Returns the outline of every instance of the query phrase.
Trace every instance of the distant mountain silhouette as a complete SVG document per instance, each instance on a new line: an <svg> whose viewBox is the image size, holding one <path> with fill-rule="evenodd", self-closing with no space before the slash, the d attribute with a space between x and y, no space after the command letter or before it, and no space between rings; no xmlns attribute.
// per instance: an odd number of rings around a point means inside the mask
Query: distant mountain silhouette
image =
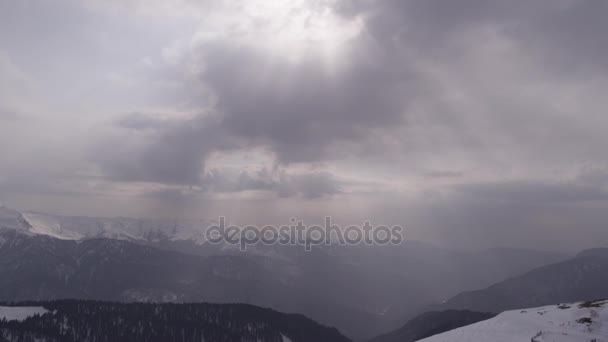
<svg viewBox="0 0 608 342"><path fill-rule="evenodd" d="M507 310L548 305L555 303L589 300L608 297L608 248L599 248L581 252L576 257L566 261L537 268L520 276L509 279L481 290L465 292L452 298L445 303L441 308L464 309L485 312L501 312Z"/></svg>

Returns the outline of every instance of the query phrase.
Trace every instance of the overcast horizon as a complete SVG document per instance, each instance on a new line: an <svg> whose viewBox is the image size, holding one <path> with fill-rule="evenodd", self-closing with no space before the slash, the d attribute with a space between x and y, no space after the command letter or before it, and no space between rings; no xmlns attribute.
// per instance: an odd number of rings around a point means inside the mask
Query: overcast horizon
<svg viewBox="0 0 608 342"><path fill-rule="evenodd" d="M330 215L341 224L360 224L368 219L377 224L404 226L406 239L429 241L458 248L509 246L566 251L608 245L608 77L608 2L599 0L465 0L451 1L429 0L216 0L121 0L0 0L0 203L13 208L76 216L174 217L215 219L221 215L238 224L283 224L293 216L313 222Z"/></svg>

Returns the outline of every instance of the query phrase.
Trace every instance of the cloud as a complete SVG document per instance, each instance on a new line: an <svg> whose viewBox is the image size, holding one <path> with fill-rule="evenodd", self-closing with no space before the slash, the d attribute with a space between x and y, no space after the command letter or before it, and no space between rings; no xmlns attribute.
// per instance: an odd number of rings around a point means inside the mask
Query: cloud
<svg viewBox="0 0 608 342"><path fill-rule="evenodd" d="M15 192L27 183L27 170L37 170L27 193L80 189L88 194L127 196L148 191L168 206L204 198L244 198L254 192L266 195L255 209L297 203L298 210L347 212L351 217L378 207L392 208L391 213L376 216L416 220L416 224L455 239L463 232L476 243L523 240L530 235L540 240L556 225L565 236L574 238L567 214L581 221L581 228L597 238L605 200L608 137L605 133L608 47L606 42L608 3L600 0L453 0L366 0L203 1L58 1L0 3L0 37L4 43L0 55L0 158L3 166L0 177L4 188ZM107 79L129 80L129 88ZM28 120L14 120L14 114L27 113ZM421 210L403 210L405 204Z"/></svg>
<svg viewBox="0 0 608 342"><path fill-rule="evenodd" d="M283 197L290 196L294 194L298 194L306 198L311 199L338 194L342 192L340 184L332 174L324 172L317 172L317 173L284 177L282 177L278 190L279 195Z"/></svg>
<svg viewBox="0 0 608 342"><path fill-rule="evenodd" d="M581 168L581 169L577 177L578 181L589 186L598 187L603 187L608 184L608 168L600 166L585 166Z"/></svg>
<svg viewBox="0 0 608 342"><path fill-rule="evenodd" d="M509 182L471 183L457 186L457 190L464 194L488 200L508 202L513 202L521 204L536 204L547 205L563 203L580 203L596 201L608 201L608 191L598 187L572 181L559 183L550 183L546 181L511 181Z"/></svg>
<svg viewBox="0 0 608 342"><path fill-rule="evenodd" d="M100 167L102 172L111 179L122 182L143 182L196 185L200 183L200 178L204 170L204 163L207 156L214 151L221 148L226 139L217 128L217 124L213 118L209 117L205 118L200 117L196 120L183 122L177 125L164 127L151 136L139 137L135 139L123 136L124 140L114 137L109 138L105 137L92 150L91 155ZM148 127L152 124L159 128L158 121L138 118L134 127L143 128ZM133 128L134 122L131 115L127 121L129 127ZM122 121L123 127L126 122Z"/></svg>
<svg viewBox="0 0 608 342"><path fill-rule="evenodd" d="M374 129L401 125L405 122L404 111L408 94L400 85L403 81L396 75L398 71L385 70L380 61L370 65L356 60L356 53L343 69L336 74L329 74L319 60L313 60L294 66L283 60L272 60L254 50L233 47L228 44L202 46L206 52L204 58L205 71L200 76L218 98L218 109L223 115L222 126L228 133L271 147L280 162L307 162L333 158L330 149L340 142L364 141L370 139Z"/></svg>
<svg viewBox="0 0 608 342"><path fill-rule="evenodd" d="M11 121L15 120L21 117L21 114L17 111L8 108L0 107L0 120L4 120Z"/></svg>
<svg viewBox="0 0 608 342"><path fill-rule="evenodd" d="M254 172L230 170L225 169L219 170L215 169L208 172L205 176L203 182L203 187L211 191L220 192L267 191L273 192L280 197L294 197L294 196L312 199L339 194L341 191L341 183L333 174L326 172L310 172L290 173L284 170L278 170L270 171L266 167Z"/></svg>
<svg viewBox="0 0 608 342"><path fill-rule="evenodd" d="M119 127L133 130L138 131L154 130L158 130L165 129L166 127L171 125L171 122L167 119L156 116L143 113L139 112L134 112L126 115L122 116L115 121L115 125Z"/></svg>
<svg viewBox="0 0 608 342"><path fill-rule="evenodd" d="M441 170L433 170L425 172L425 176L431 178L456 178L461 177L465 174L464 173L459 171Z"/></svg>
<svg viewBox="0 0 608 342"><path fill-rule="evenodd" d="M522 2L464 0L451 3L412 0L402 1L333 3L334 9L348 21L363 20L364 29L345 43L342 58L332 69L321 54L308 54L294 62L290 55L278 55L261 44L244 41L238 32L222 32L194 40L183 48L175 59L189 79L196 78L203 86L204 92L190 94L193 102L204 97L218 116L211 131L224 138L212 141L204 137L210 133L192 133L190 126L200 126L201 119L193 118L191 124L164 128L167 133L150 144L183 144L185 140L205 147L205 152L180 146L165 148L201 162L183 163L183 181L192 182L199 176L204 159L217 149L225 149L227 140L236 148L243 146L267 148L283 166L295 163L332 163L354 158L385 164L387 168L405 164L433 162L433 156L450 155L466 168L478 164L510 166L541 173L546 161L558 164L578 163L589 156L604 157L598 147L605 142L597 128L607 120L592 114L585 114L589 121L575 120L572 106L591 113L604 103L597 91L608 81L573 78L569 72L544 68L537 50L542 46L570 46L569 41L538 43L531 44L530 37L543 37L556 17L576 29L581 12L590 11L600 5L586 1L555 2L541 1L532 5ZM163 125L159 122L141 122L141 118L130 118L130 125ZM534 158L539 152L545 155L544 162ZM192 138L167 140L167 136ZM154 158L133 157L128 159L142 160ZM507 157L497 162L498 153Z"/></svg>
<svg viewBox="0 0 608 342"><path fill-rule="evenodd" d="M351 59L343 63L337 72L328 71L322 57L314 56L295 63L286 58L277 58L265 50L228 41L212 39L195 46L183 60L185 72L194 74L214 98L213 121L207 120L208 112L178 125L164 125L159 121L135 113L119 119L118 126L132 128L153 128L164 131L149 142L149 147L131 150L136 154L117 158L107 158L107 153L100 154L99 162L103 170L115 179L127 181L151 181L195 184L199 181L205 158L215 151L245 146L266 148L274 154L277 162L283 164L316 162L335 159L350 154L348 145L361 145L374 140L378 130L395 128L405 123L404 111L409 93L415 89L409 89L399 75L401 70L386 70L380 60L369 63L365 60L367 51L359 51L361 42L354 42ZM177 164L181 171L164 170L155 175L151 169L174 168Z"/></svg>

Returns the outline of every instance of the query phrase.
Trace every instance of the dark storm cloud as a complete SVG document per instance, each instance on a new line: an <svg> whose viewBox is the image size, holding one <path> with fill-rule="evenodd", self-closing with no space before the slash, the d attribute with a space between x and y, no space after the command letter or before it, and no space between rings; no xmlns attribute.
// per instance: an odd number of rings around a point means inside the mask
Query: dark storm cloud
<svg viewBox="0 0 608 342"><path fill-rule="evenodd" d="M120 141L107 139L96 147L93 157L100 162L101 170L111 179L123 182L151 182L173 184L187 184L194 185L200 183L200 176L204 168L204 161L210 153L229 145L217 127L217 122L213 119L200 117L195 120L184 122L178 125L166 127L151 137L146 137L144 145L131 144L130 140ZM151 122L146 121L146 126ZM139 123L138 127L143 127Z"/></svg>
<svg viewBox="0 0 608 342"><path fill-rule="evenodd" d="M274 153L279 163L312 162L333 159L349 153L337 145L371 142L377 130L398 127L405 122L404 110L408 99L417 91L406 83L415 75L399 68L387 69L380 60L368 64L357 55L366 51L356 51L344 69L336 74L328 74L320 61L312 59L295 68L283 60L269 60L268 55L254 49L233 46L228 42L217 42L199 47L203 56L196 62L204 64L204 72L198 75L217 97L218 116L212 121L196 117L176 127L137 113L125 116L117 122L120 127L142 130L152 128L163 131L147 148L135 151L138 155L126 155L117 159L111 152L108 158L100 158L102 167L112 178L125 181L147 181L195 184L199 182L205 159L211 152L245 145L266 147ZM316 197L334 190L322 190L321 177L309 182L313 188L303 196ZM302 179L283 186L280 194L305 193L298 185L307 182Z"/></svg>
<svg viewBox="0 0 608 342"><path fill-rule="evenodd" d="M269 146L276 154L279 162L309 162L332 158L330 152L336 143L347 141L365 141L371 138L371 132L377 128L384 128L402 124L404 120L404 112L408 97L412 95L413 89L408 88L407 83L413 76L398 69L388 68L381 59L368 64L360 60L359 50L348 56L345 69L332 74L325 72L323 62L313 59L295 67L291 66L287 60L271 59L254 49L232 46L228 43L223 43L200 47L204 52L205 71L200 77L218 96L218 110L223 113L222 127L230 134Z"/></svg>
<svg viewBox="0 0 608 342"><path fill-rule="evenodd" d="M412 48L424 48L426 54L443 53L450 40L464 30L481 28L485 25L494 26L526 46L528 50L539 58L557 68L554 72L570 73L566 68L585 69L589 71L597 67L606 68L608 59L608 39L604 33L608 28L608 23L605 19L605 15L608 11L608 3L601 0L539 0L535 1L519 0L511 1L489 0L465 0L453 1L431 0L392 0L377 2L361 0L349 2L337 7L345 16L361 14L369 14L368 29L377 40L387 42L397 39L413 44Z"/></svg>
<svg viewBox="0 0 608 342"><path fill-rule="evenodd" d="M600 0L580 0L578 1L564 1L562 7L552 10L538 13L530 20L514 31L514 35L521 40L544 61L552 66L555 72L563 72L581 77L580 72L585 76L599 71L606 72L608 65L608 38L604 33L608 28L608 23L605 19L608 12L608 2ZM551 2L546 1L545 6L550 9Z"/></svg>
<svg viewBox="0 0 608 342"><path fill-rule="evenodd" d="M463 0L457 1L427 0L390 0L377 2L364 0L343 1L337 8L338 12L346 16L366 15L367 19L367 30L376 40L385 44L392 44L396 41L406 41L415 49L424 48L431 52L436 49L441 51L453 36L468 28L476 28L484 24L500 24L509 20L518 19L518 16L532 9L535 5L528 1L519 1L507 2L496 0Z"/></svg>
<svg viewBox="0 0 608 342"><path fill-rule="evenodd" d="M463 90L479 91L477 101L486 112L472 114L443 101L446 96L441 84L428 80L419 69L419 59L426 60L458 73L463 67L476 68L473 59L477 50L492 42L485 41L461 43L462 36L491 27L517 44L518 52L537 58L546 58L553 54L567 57L573 62L594 62L588 68L600 66L604 56L606 24L597 13L605 13L604 2L588 0L574 1L499 1L463 0L459 1L419 0L404 1L391 0L382 2L366 1L342 2L335 8L346 17L362 16L365 30L350 42L338 72L328 72L320 59L306 58L294 65L286 59L269 54L262 49L225 40L207 41L193 48L185 62L188 68L200 69L196 76L216 97L217 120L208 129L206 121L195 118L191 122L173 127L154 120L135 116L124 119L121 124L126 127L164 130L148 148L137 150L141 155L103 160L105 170L118 179L184 183L200 182L205 158L214 151L237 146L262 146L274 153L278 162L284 164L338 160L345 157L376 158L384 154L384 163L407 157L464 148L472 155L488 154L496 145L509 148L524 156L520 145L525 144L530 151L542 152L546 157L575 162L599 153L599 144L603 141L584 120L572 123L572 117L558 117L542 99L535 102L523 94L505 92L503 82L517 90L518 83L497 79L489 84L475 83L463 86ZM536 76L546 77L547 82L567 82L571 76L568 71L551 70ZM411 103L424 105L421 113L427 126L420 126L412 117ZM425 132L430 127L444 127L441 137ZM385 148L382 138L387 136L398 139ZM427 140L412 141L410 129ZM505 65L518 69L512 60L504 60ZM501 60L496 60L496 71L501 68ZM177 164L182 171L173 171ZM554 34L562 30L569 34Z"/></svg>

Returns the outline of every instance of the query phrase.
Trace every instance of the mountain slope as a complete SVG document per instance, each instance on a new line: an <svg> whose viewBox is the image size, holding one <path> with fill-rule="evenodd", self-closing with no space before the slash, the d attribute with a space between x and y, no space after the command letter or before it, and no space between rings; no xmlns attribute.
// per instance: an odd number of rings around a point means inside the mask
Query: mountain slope
<svg viewBox="0 0 608 342"><path fill-rule="evenodd" d="M345 342L349 340L334 329L323 326L301 315L286 314L249 305L237 304L124 304L67 300L66 301L35 303L27 303L29 309L36 307L41 308L25 319L9 321L0 321L0 341L78 342L99 341L126 342L138 341L159 342L239 341L298 342Z"/></svg>
<svg viewBox="0 0 608 342"><path fill-rule="evenodd" d="M0 231L0 300L8 301L27 300L49 300L70 298L119 301L158 302L193 302L246 303L274 308L282 311L302 313L324 323L344 329L354 335L367 333L368 327L361 323L374 321L374 316L357 308L356 302L351 306L346 304L346 299L332 297L332 291L323 291L315 278L308 278L299 266L280 263L270 258L232 255L204 257L163 250L119 240L101 239L90 239L82 241L61 240L45 236L29 236L13 230Z"/></svg>
<svg viewBox="0 0 608 342"><path fill-rule="evenodd" d="M509 279L481 290L462 293L447 301L442 308L465 309L484 312L500 312L517 308L547 305L551 303L570 302L608 297L608 249L597 249L582 252L573 259L535 269L521 276Z"/></svg>
<svg viewBox="0 0 608 342"><path fill-rule="evenodd" d="M448 310L439 312L430 312L422 314L411 320L402 327L393 332L374 338L369 342L413 342L421 339L468 325L494 317L496 314L475 312L463 310Z"/></svg>
<svg viewBox="0 0 608 342"><path fill-rule="evenodd" d="M522 310L507 311L491 319L421 340L421 342L501 342L524 341L540 342L544 341L561 342L580 342L585 341L604 342L608 341L608 301L594 301L596 302L578 303L569 305L561 304Z"/></svg>

